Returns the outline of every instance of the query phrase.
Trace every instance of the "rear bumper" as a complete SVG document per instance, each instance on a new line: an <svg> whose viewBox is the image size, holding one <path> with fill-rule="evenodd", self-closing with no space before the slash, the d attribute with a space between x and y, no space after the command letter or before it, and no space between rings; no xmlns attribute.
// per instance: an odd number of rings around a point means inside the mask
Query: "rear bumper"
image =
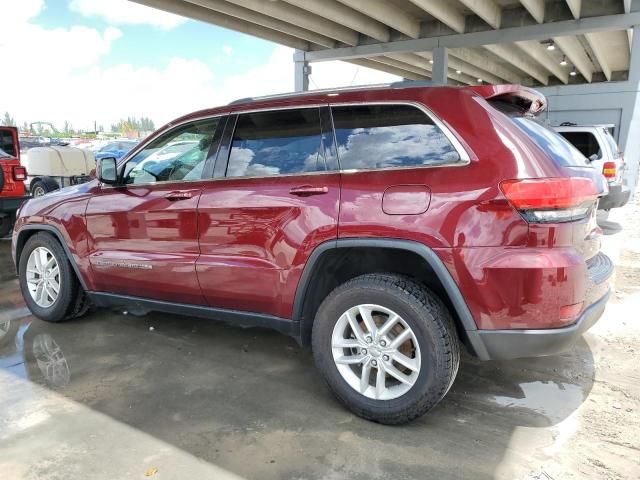
<svg viewBox="0 0 640 480"><path fill-rule="evenodd" d="M618 208L624 206L628 201L630 197L630 190L626 188L621 184L609 184L609 193L604 197L600 199L598 206L598 210L608 210L612 208Z"/></svg>
<svg viewBox="0 0 640 480"><path fill-rule="evenodd" d="M610 289L606 294L588 307L583 312L575 323L567 327L551 329L503 330L484 330L468 331L467 335L472 347L479 358L483 360L504 360L518 358L546 356L555 355L563 352L570 348L582 335L586 331L595 324L602 315L610 295Z"/></svg>
<svg viewBox="0 0 640 480"><path fill-rule="evenodd" d="M22 205L23 202L31 198L32 197L26 196L20 197L0 197L0 213L12 213L16 212L18 208Z"/></svg>

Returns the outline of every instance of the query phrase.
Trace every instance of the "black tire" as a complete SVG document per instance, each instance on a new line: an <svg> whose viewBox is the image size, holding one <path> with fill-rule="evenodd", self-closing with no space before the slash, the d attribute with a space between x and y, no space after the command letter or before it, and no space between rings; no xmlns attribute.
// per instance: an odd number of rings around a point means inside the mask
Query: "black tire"
<svg viewBox="0 0 640 480"><path fill-rule="evenodd" d="M390 274L367 274L355 278L343 284L330 293L319 308L314 321L312 333L312 346L316 365L338 400L357 415L369 420L385 424L399 424L408 422L424 414L436 405L448 391L453 383L459 366L460 349L453 320L444 303L431 291L406 277ZM331 344L333 330L340 316L350 308L362 304L377 304L398 313L414 332L420 348L421 366L417 379L411 388L401 396L388 400L377 400L364 396L349 385L339 372L333 359Z"/></svg>
<svg viewBox="0 0 640 480"><path fill-rule="evenodd" d="M79 282L63 248L55 237L45 232L39 232L28 239L20 255L18 272L21 291L26 304L34 316L48 322L57 322L81 316L89 309L89 303L87 297ZM38 247L46 247L55 258L60 270L60 289L57 298L51 306L45 308L38 305L32 297L27 285L26 276L27 263L30 255Z"/></svg>
<svg viewBox="0 0 640 480"><path fill-rule="evenodd" d="M35 197L40 196L60 188L57 182L53 179L49 177L42 177L34 181L31 185L30 191L31 195Z"/></svg>
<svg viewBox="0 0 640 480"><path fill-rule="evenodd" d="M15 214L11 214L1 215L0 218L0 238L4 238L11 232L15 222Z"/></svg>

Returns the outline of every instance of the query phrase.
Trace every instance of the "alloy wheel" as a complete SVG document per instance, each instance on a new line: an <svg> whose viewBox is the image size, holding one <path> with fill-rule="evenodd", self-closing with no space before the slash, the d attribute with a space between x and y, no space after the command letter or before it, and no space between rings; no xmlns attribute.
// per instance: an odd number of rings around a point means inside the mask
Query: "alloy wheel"
<svg viewBox="0 0 640 480"><path fill-rule="evenodd" d="M352 388L368 398L379 400L389 400L400 397L409 391L419 376L421 363L420 350L416 335L404 319L388 308L373 304L363 304L352 307L342 314L334 327L332 335L332 353L335 364L342 377Z"/></svg>
<svg viewBox="0 0 640 480"><path fill-rule="evenodd" d="M29 292L32 298L39 307L47 308L54 304L58 297L60 289L60 271L59 266L55 257L50 250L44 247L37 247L31 253L27 261L26 276L26 280Z"/></svg>

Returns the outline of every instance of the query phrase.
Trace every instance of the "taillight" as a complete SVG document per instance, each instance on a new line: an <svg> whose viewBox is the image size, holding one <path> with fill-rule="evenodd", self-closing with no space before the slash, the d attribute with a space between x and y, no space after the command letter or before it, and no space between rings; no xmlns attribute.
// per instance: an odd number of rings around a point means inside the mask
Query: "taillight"
<svg viewBox="0 0 640 480"><path fill-rule="evenodd" d="M506 180L500 183L500 188L511 205L530 223L548 223L567 222L585 218L593 206L598 196L595 184L589 178L570 177L566 178L543 178Z"/></svg>
<svg viewBox="0 0 640 480"><path fill-rule="evenodd" d="M616 178L617 172L617 167L615 162L604 162L603 167L602 174L608 179L612 179Z"/></svg>
<svg viewBox="0 0 640 480"><path fill-rule="evenodd" d="M14 166L12 170L13 172L13 177L14 181L25 181L27 178L27 172L25 167L21 166Z"/></svg>

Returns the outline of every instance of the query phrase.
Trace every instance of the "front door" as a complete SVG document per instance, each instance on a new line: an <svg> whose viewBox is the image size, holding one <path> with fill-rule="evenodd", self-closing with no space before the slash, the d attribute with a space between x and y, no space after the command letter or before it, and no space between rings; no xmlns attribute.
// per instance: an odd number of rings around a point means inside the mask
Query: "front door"
<svg viewBox="0 0 640 480"><path fill-rule="evenodd" d="M156 138L130 158L121 169L122 185L103 186L98 194L90 199L86 213L91 268L98 291L191 304L205 304L195 273L195 263L199 254L197 208L204 184L205 168L217 149L216 132L221 123L219 117L183 124Z"/></svg>
<svg viewBox="0 0 640 480"><path fill-rule="evenodd" d="M316 246L325 241L336 238L340 186L328 109L315 107L245 113L229 120L215 168L217 179L205 185L199 205L200 244L201 254L197 262L198 278L207 303L213 307L261 313L289 318L296 287L306 260Z"/></svg>

